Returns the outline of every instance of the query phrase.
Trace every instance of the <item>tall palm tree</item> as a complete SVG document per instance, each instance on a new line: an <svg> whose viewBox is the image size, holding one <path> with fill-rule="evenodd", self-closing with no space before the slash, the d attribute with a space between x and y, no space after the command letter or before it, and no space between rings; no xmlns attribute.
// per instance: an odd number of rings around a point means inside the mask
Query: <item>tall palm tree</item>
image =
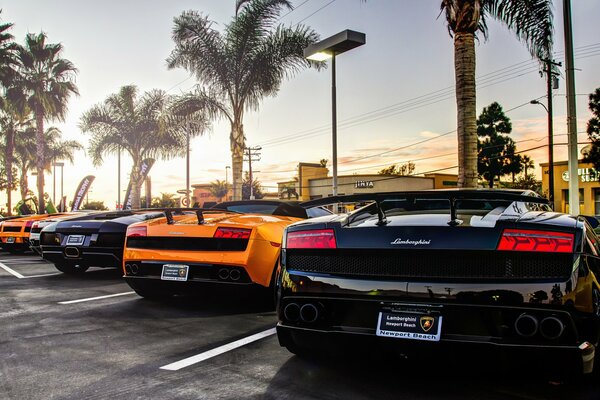
<svg viewBox="0 0 600 400"><path fill-rule="evenodd" d="M94 106L83 114L80 121L80 127L82 131L92 133L88 151L95 165L102 165L104 155L116 154L121 150L128 152L133 161L130 177L132 184L132 204L134 208L140 208L140 192L143 180L140 174L140 167L143 159L156 157L167 159L183 155L185 151L185 143L182 135L177 134L179 119L171 119L169 112L172 100L164 91L156 90L149 91L139 96L137 86L130 85L121 87L118 93L110 95L104 102ZM189 129L193 129L195 125L191 125Z"/></svg>
<svg viewBox="0 0 600 400"><path fill-rule="evenodd" d="M459 171L458 187L477 187L477 130L476 126L475 43L476 33L481 32L485 39L488 32L486 22L487 18L494 18L508 27L520 40L524 41L531 54L539 60L547 59L551 55L553 30L552 23L553 18L552 0L442 0L441 9L445 14L450 35L454 37L455 66Z"/></svg>
<svg viewBox="0 0 600 400"><path fill-rule="evenodd" d="M229 191L229 184L224 181L218 180L215 181L210 183L210 187L209 189L211 194L218 199L219 202L221 202L223 197L227 196L227 195Z"/></svg>
<svg viewBox="0 0 600 400"><path fill-rule="evenodd" d="M9 217L12 213L12 199L13 177L12 173L13 167L13 163L15 120L15 113L11 104L4 96L0 101L0 109L2 113L0 124L1 133L5 139L5 150L4 157L7 185L7 210ZM18 46L14 41L14 37L7 31L13 27L12 23L0 24L0 83L5 89L12 84L16 74L16 69L18 63L16 53Z"/></svg>
<svg viewBox="0 0 600 400"><path fill-rule="evenodd" d="M62 44L48 44L44 33L38 34L26 34L25 46L18 46L17 53L19 64L18 74L15 78L15 83L8 91L9 98L17 104L21 110L28 108L35 115L36 135L36 153L37 185L38 198L43 199L44 191L44 168L46 164L46 152L44 122L52 120L64 121L67 111L67 106L70 96L79 94L74 81L77 70L70 61L61 57L63 49ZM40 201L39 212L44 213L44 202Z"/></svg>
<svg viewBox="0 0 600 400"><path fill-rule="evenodd" d="M15 159L14 153L15 151L15 139L19 137L24 131L32 127L32 121L28 112L20 113L5 96L0 99L0 136L3 136L4 140L2 144L2 153L4 156L4 167L6 172L7 204L8 215L12 215L12 192L15 188L13 172Z"/></svg>
<svg viewBox="0 0 600 400"><path fill-rule="evenodd" d="M293 8L289 0L237 0L236 5L236 16L221 33L213 27L214 22L196 11L186 11L174 19L173 39L176 46L167 60L169 68L184 68L198 79L199 83L195 92L187 96L190 103L204 108L212 115L226 118L230 124L230 148L232 156L233 200L240 200L242 195L242 180L243 154L246 139L243 126L244 113L248 110L258 110L262 98L276 94L283 80L305 67L322 65L307 61L303 56L303 49L318 40L318 34L304 25L293 27L275 26L282 10Z"/></svg>
<svg viewBox="0 0 600 400"><path fill-rule="evenodd" d="M16 161L20 171L20 177L19 182L21 198L24 200L30 191L28 185L28 175L30 171L37 169L37 129L31 126L21 130L16 138L15 143ZM50 172L54 162L60 160L66 160L72 164L74 161L74 155L76 151L83 150L83 146L78 142L74 140L61 140L62 133L57 127L49 127L44 134L44 141L46 145L46 153L44 169L46 172ZM44 194L42 197L37 197L44 199Z"/></svg>

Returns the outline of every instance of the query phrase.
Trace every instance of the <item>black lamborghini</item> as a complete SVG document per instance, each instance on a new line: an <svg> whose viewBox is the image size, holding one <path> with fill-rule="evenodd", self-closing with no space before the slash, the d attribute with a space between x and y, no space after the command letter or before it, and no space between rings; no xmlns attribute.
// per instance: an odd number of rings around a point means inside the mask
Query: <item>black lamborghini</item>
<svg viewBox="0 0 600 400"><path fill-rule="evenodd" d="M432 360L449 354L451 361L471 356L480 361L485 355L492 364L515 360L532 368L559 365L572 371L592 372L600 333L599 239L586 219L551 211L547 201L530 191L488 190L435 190L431 191L342 196L312 201L313 205L353 202L367 204L351 213L302 221L288 226L284 233L277 286L278 337L280 344L293 353L309 356L334 348L348 350L361 348L393 350L405 357Z"/></svg>
<svg viewBox="0 0 600 400"><path fill-rule="evenodd" d="M40 232L40 245L43 258L53 263L59 271L69 274L83 273L90 267L122 268L122 260L125 241L125 234L128 226L134 223L164 216L163 210L150 211L146 210L138 211L124 210L126 211L112 211L74 218L54 223L47 226Z"/></svg>

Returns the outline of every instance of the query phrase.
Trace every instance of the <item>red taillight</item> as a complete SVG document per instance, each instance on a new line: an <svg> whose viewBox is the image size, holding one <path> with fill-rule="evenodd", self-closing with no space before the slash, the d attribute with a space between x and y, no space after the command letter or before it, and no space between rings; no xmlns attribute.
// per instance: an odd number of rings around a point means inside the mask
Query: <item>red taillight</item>
<svg viewBox="0 0 600 400"><path fill-rule="evenodd" d="M33 228L38 228L39 226L39 222L35 222L30 226Z"/></svg>
<svg viewBox="0 0 600 400"><path fill-rule="evenodd" d="M325 229L321 230L300 231L292 232L288 232L287 237L287 243L286 241L287 248L308 248L329 249L333 249L337 248L335 236L333 229Z"/></svg>
<svg viewBox="0 0 600 400"><path fill-rule="evenodd" d="M214 238L237 239L249 239L252 229L236 228L224 228L220 227L215 231Z"/></svg>
<svg viewBox="0 0 600 400"><path fill-rule="evenodd" d="M34 221L30 220L27 220L25 226L26 227L31 227L33 225Z"/></svg>
<svg viewBox="0 0 600 400"><path fill-rule="evenodd" d="M144 226L131 226L127 228L126 235L128 237L143 237L147 236L147 228L144 224Z"/></svg>
<svg viewBox="0 0 600 400"><path fill-rule="evenodd" d="M556 252L573 252L574 234L569 233L546 231L525 230L511 229L505 229L498 245L497 250L515 251Z"/></svg>

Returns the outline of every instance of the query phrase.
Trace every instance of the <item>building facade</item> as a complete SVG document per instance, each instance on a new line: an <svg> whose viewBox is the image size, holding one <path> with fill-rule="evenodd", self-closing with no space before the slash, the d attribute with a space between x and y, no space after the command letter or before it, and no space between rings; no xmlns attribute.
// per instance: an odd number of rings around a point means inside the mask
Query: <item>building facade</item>
<svg viewBox="0 0 600 400"><path fill-rule="evenodd" d="M579 159L578 168L580 214L600 216L600 173L595 169L591 163L585 163ZM554 162L554 210L567 213L569 212L569 177L567 160L559 162ZM540 164L542 168L542 190L545 195L549 192L549 166L546 162L545 164Z"/></svg>

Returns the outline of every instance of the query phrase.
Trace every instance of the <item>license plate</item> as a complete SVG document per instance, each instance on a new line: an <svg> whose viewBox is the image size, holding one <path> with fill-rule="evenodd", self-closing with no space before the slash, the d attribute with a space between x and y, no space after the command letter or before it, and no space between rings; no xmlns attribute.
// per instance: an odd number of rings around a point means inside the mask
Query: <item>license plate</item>
<svg viewBox="0 0 600 400"><path fill-rule="evenodd" d="M15 243L15 237L7 237L6 242L7 243Z"/></svg>
<svg viewBox="0 0 600 400"><path fill-rule="evenodd" d="M85 239L85 235L69 235L67 239L67 245L83 245Z"/></svg>
<svg viewBox="0 0 600 400"><path fill-rule="evenodd" d="M441 336L442 316L437 314L418 313L406 312L402 313L390 312L380 312L377 324L376 336L431 341L439 341Z"/></svg>
<svg viewBox="0 0 600 400"><path fill-rule="evenodd" d="M181 265L165 264L162 269L161 280L182 281L187 281L188 275L189 266L185 265Z"/></svg>

